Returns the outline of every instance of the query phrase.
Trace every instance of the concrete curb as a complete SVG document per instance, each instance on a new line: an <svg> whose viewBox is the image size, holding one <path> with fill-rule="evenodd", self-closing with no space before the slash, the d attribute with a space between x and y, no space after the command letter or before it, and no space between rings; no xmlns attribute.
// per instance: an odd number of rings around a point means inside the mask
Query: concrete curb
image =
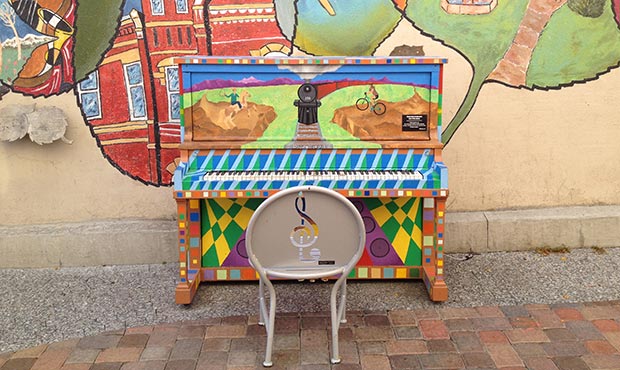
<svg viewBox="0 0 620 370"><path fill-rule="evenodd" d="M18 226L0 226L0 268L25 268L138 264L177 263L176 242L176 222L172 220L97 220L92 222ZM446 217L446 244L448 253L509 251L528 250L540 247L566 247L571 248L594 247L620 247L620 206L593 206L589 207L568 207L504 211L468 212L447 212Z"/></svg>

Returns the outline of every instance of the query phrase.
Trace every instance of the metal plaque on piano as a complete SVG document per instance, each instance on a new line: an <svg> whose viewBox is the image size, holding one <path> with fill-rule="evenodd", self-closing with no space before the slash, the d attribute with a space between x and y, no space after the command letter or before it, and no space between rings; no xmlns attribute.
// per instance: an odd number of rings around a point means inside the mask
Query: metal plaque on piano
<svg viewBox="0 0 620 370"><path fill-rule="evenodd" d="M428 127L428 116L425 114L403 114L402 117L402 131L427 131Z"/></svg>

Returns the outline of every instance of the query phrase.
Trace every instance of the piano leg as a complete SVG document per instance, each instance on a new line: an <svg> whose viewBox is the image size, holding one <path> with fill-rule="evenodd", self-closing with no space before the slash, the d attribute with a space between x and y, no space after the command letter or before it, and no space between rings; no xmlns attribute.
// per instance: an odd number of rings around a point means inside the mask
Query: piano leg
<svg viewBox="0 0 620 370"><path fill-rule="evenodd" d="M179 267L180 281L176 287L175 296L175 300L177 304L190 304L195 295L200 282L201 264L201 232L200 201L196 199L177 199L179 236L178 234L179 246Z"/></svg>
<svg viewBox="0 0 620 370"><path fill-rule="evenodd" d="M444 232L444 217L446 197L439 197L437 198L424 198L423 205L423 259L422 264L423 280L427 289L429 296L432 301L446 301L448 298L448 291L447 286L444 280L444 240L443 236Z"/></svg>

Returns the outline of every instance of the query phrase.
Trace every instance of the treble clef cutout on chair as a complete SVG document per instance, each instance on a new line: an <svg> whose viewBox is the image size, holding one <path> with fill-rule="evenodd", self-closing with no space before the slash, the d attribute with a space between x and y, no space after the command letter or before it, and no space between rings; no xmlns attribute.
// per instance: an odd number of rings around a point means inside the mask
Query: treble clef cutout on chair
<svg viewBox="0 0 620 370"><path fill-rule="evenodd" d="M297 247L299 251L299 262L310 263L317 262L320 257L320 249L316 248L312 248L309 252L309 256L304 256L304 250L315 244L318 238L319 230L318 226L314 220L306 213L306 200L301 190L295 200L295 207L296 211L301 218L299 226L294 227L290 235L290 239L293 246Z"/></svg>

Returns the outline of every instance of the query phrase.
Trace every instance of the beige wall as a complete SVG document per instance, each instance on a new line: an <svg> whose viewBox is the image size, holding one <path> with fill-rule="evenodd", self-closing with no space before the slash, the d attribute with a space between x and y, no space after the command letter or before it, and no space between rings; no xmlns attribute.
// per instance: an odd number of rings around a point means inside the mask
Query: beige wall
<svg viewBox="0 0 620 370"><path fill-rule="evenodd" d="M145 185L122 174L104 158L81 115L73 93L67 93L62 95L36 100L37 105L52 105L62 108L68 117L69 125L65 136L74 142L70 145L58 140L52 144L40 146L30 141L27 136L20 141L12 142L0 142L0 225L13 225L72 222L102 219L137 218L160 219L172 219L176 213L175 207L170 188L159 188ZM10 93L0 101L0 108L6 104L31 104L33 99Z"/></svg>
<svg viewBox="0 0 620 370"><path fill-rule="evenodd" d="M444 158L449 170L450 185L449 211L463 211L581 205L620 204L620 123L617 118L618 95L617 88L620 84L620 71L614 70L595 81L556 91L533 91L512 89L498 84L485 84L473 110L446 148ZM176 212L170 189L147 186L122 174L104 158L84 122L72 93L36 100L39 105L52 105L62 108L69 117L68 138L74 140L72 145L59 142L41 147L26 138L14 143L0 142L0 225L42 224L129 218L152 219L174 219ZM470 65L456 52L420 36L407 22L403 22L377 52L379 56L404 42L425 45L426 54L443 56L449 59L445 74L444 122L448 122L456 112L467 89L472 73ZM9 104L29 104L33 99L10 94L0 101L0 107Z"/></svg>

